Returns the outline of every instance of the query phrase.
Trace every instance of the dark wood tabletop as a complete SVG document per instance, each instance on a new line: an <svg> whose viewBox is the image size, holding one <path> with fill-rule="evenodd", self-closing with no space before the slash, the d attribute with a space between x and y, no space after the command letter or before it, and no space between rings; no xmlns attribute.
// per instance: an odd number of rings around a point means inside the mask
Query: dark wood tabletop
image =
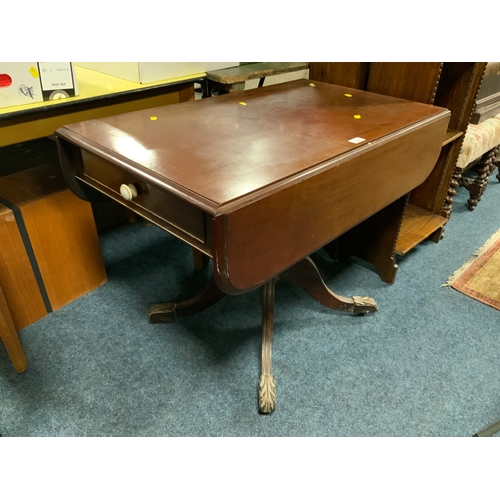
<svg viewBox="0 0 500 500"><path fill-rule="evenodd" d="M79 136L90 150L100 151L129 163L135 169L153 175L167 186L176 185L199 195L221 206L320 164L367 145L377 147L373 142L402 129L436 117L443 110L422 104L326 84L300 80L267 88L250 90L241 94L220 96L216 98L128 113L65 126L61 134L70 132ZM348 142L357 137L366 139L359 144Z"/></svg>
<svg viewBox="0 0 500 500"><path fill-rule="evenodd" d="M90 155L100 161L88 175L91 183L106 170L103 161L145 182L153 188L170 195L169 202L156 202L153 211L157 212L176 199L187 203L178 209L179 215L194 207L214 218L209 226L199 218L186 233L195 234L195 238L187 241L196 246L198 240L205 240L198 248L215 259L223 290L238 293L256 287L402 196L424 181L431 171L441 148L450 114L442 108L304 79L208 99L133 112L64 126L55 135L81 148L84 159ZM108 185L119 182L107 177L97 181L118 193L120 187ZM178 218L170 226L162 226L180 236L178 228L185 223ZM139 193L139 198L127 205L146 203L147 197Z"/></svg>

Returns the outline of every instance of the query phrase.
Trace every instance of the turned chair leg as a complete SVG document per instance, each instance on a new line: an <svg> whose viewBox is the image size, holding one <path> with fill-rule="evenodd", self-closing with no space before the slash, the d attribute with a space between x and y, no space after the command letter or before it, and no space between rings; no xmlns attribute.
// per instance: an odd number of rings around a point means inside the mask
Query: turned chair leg
<svg viewBox="0 0 500 500"><path fill-rule="evenodd" d="M496 177L500 183L500 145L498 145L495 149L496 153L495 158L493 161L493 165L492 174L496 166L498 172L496 176Z"/></svg>
<svg viewBox="0 0 500 500"><path fill-rule="evenodd" d="M496 177L500 182L500 160L498 156L500 152L500 144L482 156L479 162L478 176L474 180L463 184L469 190L470 196L467 202L469 210L473 210L478 204L487 186L490 177L497 166L499 168L499 172Z"/></svg>
<svg viewBox="0 0 500 500"><path fill-rule="evenodd" d="M483 155L479 163L478 175L474 181L470 183L467 187L470 193L470 197L467 202L469 210L473 211L478 204L485 190L490 176L494 167L495 149L493 149Z"/></svg>

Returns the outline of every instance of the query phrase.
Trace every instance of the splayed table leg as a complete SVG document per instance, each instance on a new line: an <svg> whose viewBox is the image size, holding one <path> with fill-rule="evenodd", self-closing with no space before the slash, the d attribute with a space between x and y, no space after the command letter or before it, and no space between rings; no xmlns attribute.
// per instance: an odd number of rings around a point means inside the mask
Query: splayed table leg
<svg viewBox="0 0 500 500"><path fill-rule="evenodd" d="M328 288L321 277L318 269L310 257L306 257L280 275L281 279L289 282L301 287L315 300L321 304L332 309L357 314L365 314L377 311L377 307L376 303L372 298L363 296L354 296L350 298L344 297L336 294Z"/></svg>
<svg viewBox="0 0 500 500"><path fill-rule="evenodd" d="M149 318L150 322L155 323L173 322L176 318L193 315L210 307L223 298L226 294L222 292L216 283L213 276L207 283L202 291L194 297L186 301L175 303L160 303L152 305L149 310Z"/></svg>

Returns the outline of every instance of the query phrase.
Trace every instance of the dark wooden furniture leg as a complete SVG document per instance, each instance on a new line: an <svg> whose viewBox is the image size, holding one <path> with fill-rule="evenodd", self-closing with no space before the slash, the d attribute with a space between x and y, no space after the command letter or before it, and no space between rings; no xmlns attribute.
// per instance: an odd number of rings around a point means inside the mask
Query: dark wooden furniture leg
<svg viewBox="0 0 500 500"><path fill-rule="evenodd" d="M276 402L276 383L272 371L272 345L275 290L275 285L279 278L301 287L314 299L321 304L332 309L357 314L363 314L375 312L377 308L375 301L370 297L354 296L350 298L340 296L332 292L323 281L317 267L308 256L284 272L278 277L274 278L265 284L263 288L262 317L262 364L259 385L259 412L265 414L271 413L275 410Z"/></svg>
<svg viewBox="0 0 500 500"><path fill-rule="evenodd" d="M470 196L467 202L469 210L473 211L478 204L486 188L490 174L492 174L495 167L496 148L494 148L483 155L483 156L479 162L478 175L474 180L468 180L462 179L463 184L469 192Z"/></svg>
<svg viewBox="0 0 500 500"><path fill-rule="evenodd" d="M177 303L162 303L154 304L150 307L149 314L149 318L150 322L155 323L173 322L176 318L193 315L206 309L213 305L223 298L226 294L220 290L215 281L213 275L202 291L194 297L185 301Z"/></svg>
<svg viewBox="0 0 500 500"><path fill-rule="evenodd" d="M500 145L499 145L495 148L496 154L496 156L493 162L494 164L494 166L492 172L493 173L495 167L497 168L498 172L496 176L496 177L500 183Z"/></svg>
<svg viewBox="0 0 500 500"><path fill-rule="evenodd" d="M300 261L280 275L265 283L263 287L262 312L262 338L261 371L259 382L259 412L265 414L271 413L275 410L276 402L276 388L275 379L272 373L272 348L275 290L275 285L279 278L301 287L314 299L321 304L331 309L359 314L365 314L377 311L377 305L371 297L355 296L349 298L338 295L331 291L323 281L317 268L309 256ZM149 318L152 323L174 322L176 318L195 314L204 310L213 305L227 295L218 288L213 275L202 291L191 299L176 303L162 303L152 305L149 311Z"/></svg>
<svg viewBox="0 0 500 500"><path fill-rule="evenodd" d="M194 268L197 270L201 270L205 269L208 265L209 261L209 257L203 253L199 250L193 247L192 249Z"/></svg>
<svg viewBox="0 0 500 500"><path fill-rule="evenodd" d="M318 269L309 256L296 264L281 274L279 278L299 286L303 289L316 301L325 306L335 310L349 312L356 314L364 314L377 311L377 306L375 302L372 298L363 296L354 296L350 298L344 297L336 294L329 289L321 277Z"/></svg>
<svg viewBox="0 0 500 500"><path fill-rule="evenodd" d="M372 298L364 296L353 296L349 298L338 295L329 289L322 279L318 269L310 257L306 257L273 279L269 283L282 279L301 287L315 300L321 304L331 309L358 314L365 314L377 311L377 304ZM192 298L181 302L159 303L151 306L149 312L149 318L152 323L173 322L176 318L193 315L206 309L213 305L223 298L226 294L220 290L213 276L212 276L202 291ZM274 283L272 295L274 301ZM272 292L264 292L270 294Z"/></svg>
<svg viewBox="0 0 500 500"><path fill-rule="evenodd" d="M275 284L278 278L274 278L266 283L263 288L262 313L262 350L261 373L259 381L259 411L264 414L272 413L275 409L276 401L276 394L275 379L272 373L272 346L273 326L275 293Z"/></svg>

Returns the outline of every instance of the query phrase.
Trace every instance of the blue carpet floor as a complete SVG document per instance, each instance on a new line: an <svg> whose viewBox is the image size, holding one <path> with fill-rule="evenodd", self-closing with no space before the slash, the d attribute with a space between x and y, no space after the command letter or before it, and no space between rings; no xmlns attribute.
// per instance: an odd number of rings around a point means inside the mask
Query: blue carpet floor
<svg viewBox="0 0 500 500"><path fill-rule="evenodd" d="M500 419L500 312L442 285L500 226L500 185L494 177L474 213L466 210L467 191L459 188L443 241L422 243L398 261L400 266L394 285L384 284L376 273L357 262L333 263L321 252L314 256L328 286L341 295L369 295L377 301L379 312L364 317L334 312L319 305L298 288L279 281L276 288L275 331L273 350L273 370L277 383L277 408L274 414L263 416L257 412L257 391L260 362L260 290L239 296L229 296L207 311L171 324L148 324L147 315L149 304L175 298L200 284L204 276L193 275L190 248L156 227L142 223L125 224L100 233L108 275L108 283L19 332L30 365L24 374L15 374L4 348L0 344L0 432L5 436L468 436Z"/></svg>

